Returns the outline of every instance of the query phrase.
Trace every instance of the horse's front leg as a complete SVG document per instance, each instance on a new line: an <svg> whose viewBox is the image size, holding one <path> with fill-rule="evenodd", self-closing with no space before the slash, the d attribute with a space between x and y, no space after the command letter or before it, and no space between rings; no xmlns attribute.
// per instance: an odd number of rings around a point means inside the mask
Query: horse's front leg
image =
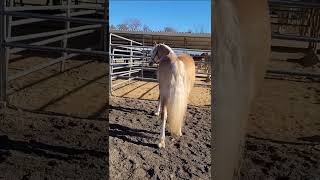
<svg viewBox="0 0 320 180"><path fill-rule="evenodd" d="M159 94L158 102L158 106L156 112L154 113L157 117L158 116L160 115L161 107L161 98Z"/></svg>
<svg viewBox="0 0 320 180"><path fill-rule="evenodd" d="M165 148L165 129L167 117L167 109L165 105L164 107L161 103L162 107L161 118L163 122L162 129L160 135L160 143L158 144L159 148L163 148L161 147Z"/></svg>

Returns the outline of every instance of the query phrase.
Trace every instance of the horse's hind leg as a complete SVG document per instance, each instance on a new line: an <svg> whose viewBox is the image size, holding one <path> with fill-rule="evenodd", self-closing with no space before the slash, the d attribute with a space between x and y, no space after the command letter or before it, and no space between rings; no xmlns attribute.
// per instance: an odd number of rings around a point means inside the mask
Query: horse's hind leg
<svg viewBox="0 0 320 180"><path fill-rule="evenodd" d="M158 101L158 106L156 112L154 113L157 117L158 116L160 115L161 107L161 98L159 94Z"/></svg>
<svg viewBox="0 0 320 180"><path fill-rule="evenodd" d="M161 147L165 148L165 129L167 117L167 110L166 106L162 105L165 103L161 103L162 108L161 117L161 118L163 122L162 129L160 135L160 143L158 144L159 148L163 148Z"/></svg>

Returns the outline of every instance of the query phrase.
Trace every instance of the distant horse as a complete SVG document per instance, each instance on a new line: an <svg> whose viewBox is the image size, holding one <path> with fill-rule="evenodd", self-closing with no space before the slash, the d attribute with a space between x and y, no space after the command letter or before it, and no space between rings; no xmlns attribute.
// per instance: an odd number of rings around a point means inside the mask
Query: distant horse
<svg viewBox="0 0 320 180"><path fill-rule="evenodd" d="M186 110L187 110L188 98L195 81L195 65L194 61L192 57L186 54L176 55L172 49L168 46L164 44L156 44L154 48L151 53L151 64L158 63L159 67L157 72L159 84L160 93L158 109L157 114L161 113L161 118L163 122L162 130L160 136L160 143L158 144L159 148L165 147L165 130L166 122L168 119L168 126L169 132L173 135L178 136L182 136L182 132L181 130L183 126Z"/></svg>

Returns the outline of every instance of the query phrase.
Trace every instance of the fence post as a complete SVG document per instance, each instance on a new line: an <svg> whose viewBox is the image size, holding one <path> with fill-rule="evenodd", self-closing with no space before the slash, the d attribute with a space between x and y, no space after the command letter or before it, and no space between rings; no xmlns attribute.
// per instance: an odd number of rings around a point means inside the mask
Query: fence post
<svg viewBox="0 0 320 180"><path fill-rule="evenodd" d="M66 28L65 32L62 46L63 48L67 48L68 40L68 34L70 30L70 23L71 22L67 21L65 23L65 30ZM71 9L70 11L71 0L67 0L66 2L67 4L66 17L69 18L70 18ZM62 60L60 66L60 70L62 73L65 69L65 60ZM68 55L69 54L65 52L64 54L63 52L63 57L67 57Z"/></svg>
<svg viewBox="0 0 320 180"><path fill-rule="evenodd" d="M2 0L1 2L0 0L0 109L4 108L6 107L7 95L7 86L8 76L7 78L8 62L7 55L8 51L4 43L5 43L6 31L6 20L5 11L6 1Z"/></svg>
<svg viewBox="0 0 320 180"><path fill-rule="evenodd" d="M112 94L112 76L113 68L112 63L113 65L113 60L114 56L112 55L115 53L111 53L112 36L112 35L110 32L109 37L109 60L107 64L107 65L109 68L109 79L108 77L109 83L109 92L111 96Z"/></svg>
<svg viewBox="0 0 320 180"><path fill-rule="evenodd" d="M132 66L133 60L132 59L133 53L132 49L133 47L133 43L134 42L130 41L130 47L131 45L130 50L130 61L129 65L130 63L129 68L130 66L129 71L129 80L131 77ZM130 80L129 81L130 83Z"/></svg>

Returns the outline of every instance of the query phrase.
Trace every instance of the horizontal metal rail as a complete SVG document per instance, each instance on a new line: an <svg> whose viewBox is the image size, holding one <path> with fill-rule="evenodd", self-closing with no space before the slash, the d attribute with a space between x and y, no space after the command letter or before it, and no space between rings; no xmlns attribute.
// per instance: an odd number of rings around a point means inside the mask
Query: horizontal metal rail
<svg viewBox="0 0 320 180"><path fill-rule="evenodd" d="M112 51L122 52L126 52L130 53L130 52L134 53L143 54L141 51L137 51L123 50L119 49L115 49Z"/></svg>
<svg viewBox="0 0 320 180"><path fill-rule="evenodd" d="M311 77L315 77L319 78L320 77L320 73L305 72L301 71L285 70L267 70L267 73L278 74L291 75L304 76Z"/></svg>
<svg viewBox="0 0 320 180"><path fill-rule="evenodd" d="M118 67L114 67L113 70L124 69L125 68L136 67L140 67L140 65L133 65L129 66L124 66Z"/></svg>
<svg viewBox="0 0 320 180"><path fill-rule="evenodd" d="M101 24L108 25L108 22L104 20L95 19L91 18L80 18L72 17L58 16L46 15L35 13L16 12L4 12L4 15L11 16L27 18L27 17L32 18L37 18L51 20L55 21L70 22L78 23L91 24Z"/></svg>
<svg viewBox="0 0 320 180"><path fill-rule="evenodd" d="M90 1L86 1L80 0L82 1L78 1L79 3L90 4L99 4L103 5L105 3L103 1L99 2L99 1L94 2ZM74 2L76 1L71 1Z"/></svg>
<svg viewBox="0 0 320 180"><path fill-rule="evenodd" d="M126 40L133 43L141 45L144 45L142 43L129 39L115 34L111 33L110 34L111 38L112 36L116 37L120 39Z"/></svg>
<svg viewBox="0 0 320 180"><path fill-rule="evenodd" d="M65 35L60 35L62 36L59 36L52 38L44 40L37 42L29 44L31 45L35 45L39 46L48 44L62 40L65 38ZM87 31L82 31L74 33L70 33L67 38L71 38L87 34L93 33L96 30L85 30ZM10 50L10 53L18 53L23 51L27 49L25 48L14 48Z"/></svg>
<svg viewBox="0 0 320 180"><path fill-rule="evenodd" d="M25 24L33 23L38 22L46 21L46 19L30 18L28 19L26 19L16 20L11 23L11 26L17 26ZM88 10L84 11L74 12L70 13L70 16L78 16L92 14L96 13L96 11L94 10ZM66 13L61 13L63 14L56 14L52 16L66 16Z"/></svg>
<svg viewBox="0 0 320 180"><path fill-rule="evenodd" d="M157 68L141 67L134 67L131 69L136 69L137 68L145 70L157 71Z"/></svg>
<svg viewBox="0 0 320 180"><path fill-rule="evenodd" d="M129 57L127 58L114 58L114 61L118 61L123 60L121 61L128 60L140 60L144 58L135 58Z"/></svg>
<svg viewBox="0 0 320 180"><path fill-rule="evenodd" d="M64 29L60 30L53 31L47 32L45 32L33 34L24 35L12 37L7 39L7 42L11 42L27 40L39 38L51 36L58 35L66 33L66 30ZM100 28L102 26L99 24L97 25L87 25L71 28L67 31L70 32L72 32L84 30L96 28Z"/></svg>
<svg viewBox="0 0 320 180"><path fill-rule="evenodd" d="M139 65L143 63L148 63L146 62L141 62L137 63L110 63L110 66L125 65L134 65L138 64Z"/></svg>
<svg viewBox="0 0 320 180"><path fill-rule="evenodd" d="M110 46L115 46L123 48L130 48L134 47L144 49L151 49L155 46L142 46L132 45L116 44L110 44ZM205 52L211 52L211 50L205 50L197 49L181 48L170 48L174 50L188 51L192 51Z"/></svg>
<svg viewBox="0 0 320 180"><path fill-rule="evenodd" d="M66 60L79 55L80 54L70 54L66 56L65 56L52 60L50 60L50 62L37 65L27 70L19 72L15 74L8 77L8 81L11 81L21 77L37 71L45 68L58 63L64 60ZM88 48L85 50L89 50L92 48Z"/></svg>
<svg viewBox="0 0 320 180"><path fill-rule="evenodd" d="M129 55L115 54L110 54L110 56L114 56L114 57L118 56L122 57L126 57L139 58L149 58L149 56L141 56Z"/></svg>
<svg viewBox="0 0 320 180"><path fill-rule="evenodd" d="M319 43L320 42L320 38L306 37L297 36L293 35L282 35L272 34L272 38L275 39L290 40L300 41L309 42L315 42Z"/></svg>
<svg viewBox="0 0 320 180"><path fill-rule="evenodd" d="M123 71L119 72L111 73L111 75L119 75L119 74L123 75L136 73L140 71L141 71L141 69L137 69L135 70L127 71Z"/></svg>
<svg viewBox="0 0 320 180"><path fill-rule="evenodd" d="M315 3L302 1L298 2L291 1L279 0L269 0L269 5L274 6L281 6L296 7L303 8L301 7L306 8L318 8L320 7L320 3Z"/></svg>
<svg viewBox="0 0 320 180"><path fill-rule="evenodd" d="M87 4L85 5L69 5L69 7L65 5L61 5L45 6L25 6L7 7L6 6L5 11L9 12L20 11L31 11L54 10L65 10L69 8L72 9L103 9L103 7L96 5L91 5Z"/></svg>
<svg viewBox="0 0 320 180"><path fill-rule="evenodd" d="M7 47L18 47L26 49L36 50L43 51L61 52L72 53L76 53L80 54L98 56L102 56L104 57L109 55L109 53L108 52L92 50L85 50L69 48L54 47L48 46L31 45L20 43L14 43L10 42L1 44Z"/></svg>

